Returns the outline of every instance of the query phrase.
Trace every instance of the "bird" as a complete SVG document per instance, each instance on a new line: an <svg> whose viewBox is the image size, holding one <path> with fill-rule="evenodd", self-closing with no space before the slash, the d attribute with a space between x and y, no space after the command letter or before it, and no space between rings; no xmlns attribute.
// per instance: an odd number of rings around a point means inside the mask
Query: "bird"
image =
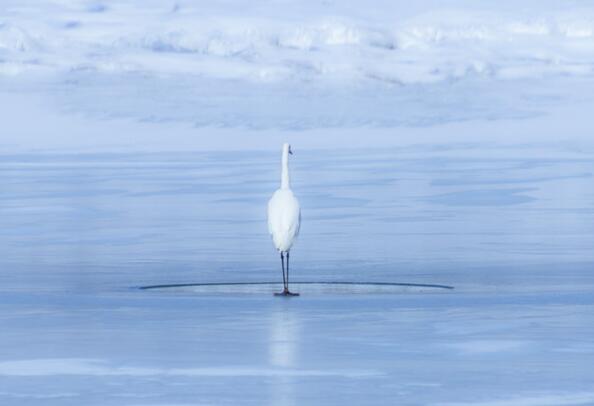
<svg viewBox="0 0 594 406"><path fill-rule="evenodd" d="M281 183L280 188L275 191L268 203L268 229L273 241L275 247L280 254L283 277L283 292L274 294L280 296L297 296L300 294L289 291L289 253L300 231L301 217L301 212L299 202L293 193L290 187L289 167L288 166L289 155L293 155L291 147L288 143L284 143L282 147L281 174ZM285 255L286 257L286 275L285 272Z"/></svg>

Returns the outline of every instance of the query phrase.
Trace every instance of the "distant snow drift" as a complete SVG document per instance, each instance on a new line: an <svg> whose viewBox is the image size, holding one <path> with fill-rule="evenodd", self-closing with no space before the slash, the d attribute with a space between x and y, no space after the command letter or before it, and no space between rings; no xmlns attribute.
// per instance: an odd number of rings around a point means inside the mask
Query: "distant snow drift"
<svg viewBox="0 0 594 406"><path fill-rule="evenodd" d="M195 1L125 0L114 2L95 0L4 0L0 2L0 105L3 111L0 144L4 151L19 152L57 150L97 152L207 150L245 149L268 150L289 137L304 148L400 147L419 143L504 141L509 142L557 142L561 136L571 153L589 148L592 140L589 117L594 105L594 8L582 6L583 2L523 1L521 5L511 1L426 0L422 2L384 1L271 0L199 2ZM558 152L559 145L546 147Z"/></svg>
<svg viewBox="0 0 594 406"><path fill-rule="evenodd" d="M521 8L511 3L471 5L460 2L460 7L440 8L439 3L426 2L424 6L413 6L391 1L347 2L330 6L324 1L298 2L253 1L240 13L229 1L218 4L198 4L190 2L123 1L113 5L86 1L70 2L5 0L0 7L0 75L64 71L141 72L164 74L185 73L209 77L252 81L278 82L287 80L328 81L377 81L396 84L425 83L471 76L484 76L500 78L539 77L550 75L591 75L594 70L594 9L582 9L539 2L523 2Z"/></svg>

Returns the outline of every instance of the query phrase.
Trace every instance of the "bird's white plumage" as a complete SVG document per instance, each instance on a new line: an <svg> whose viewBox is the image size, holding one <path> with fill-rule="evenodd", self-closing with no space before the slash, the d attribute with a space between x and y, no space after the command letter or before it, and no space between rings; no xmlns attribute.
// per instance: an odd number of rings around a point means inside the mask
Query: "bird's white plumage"
<svg viewBox="0 0 594 406"><path fill-rule="evenodd" d="M299 232L300 226L300 204L290 188L288 166L288 156L290 152L290 146L284 143L282 155L281 188L275 191L268 204L268 227L275 246L281 252L288 252L292 246Z"/></svg>
<svg viewBox="0 0 594 406"><path fill-rule="evenodd" d="M300 224L300 208L297 200L291 190L282 189L278 189L273 195L268 204L268 227L275 246L280 251L285 252L289 251L295 240L299 232Z"/></svg>

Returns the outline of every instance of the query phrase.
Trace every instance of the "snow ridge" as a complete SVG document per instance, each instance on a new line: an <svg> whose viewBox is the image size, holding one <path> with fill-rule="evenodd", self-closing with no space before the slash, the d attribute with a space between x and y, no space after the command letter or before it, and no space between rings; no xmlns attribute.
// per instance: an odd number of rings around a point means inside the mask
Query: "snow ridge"
<svg viewBox="0 0 594 406"><path fill-rule="evenodd" d="M268 2L255 2L252 8L242 14L177 3L170 7L150 2L140 6L130 3L109 7L100 3L75 3L35 2L31 7L22 7L14 0L6 9L4 20L0 21L0 74L18 74L32 71L55 72L90 70L105 72L124 72L135 71L158 74L186 74L251 81L378 81L388 84L406 85L481 76L505 79L557 75L592 75L594 71L594 11L576 9L572 12L517 12L444 9L404 14L390 3L382 4L386 14L372 17L354 12L315 13L322 6L316 2L306 2L298 16L278 11ZM44 18L48 9L52 10L49 18Z"/></svg>

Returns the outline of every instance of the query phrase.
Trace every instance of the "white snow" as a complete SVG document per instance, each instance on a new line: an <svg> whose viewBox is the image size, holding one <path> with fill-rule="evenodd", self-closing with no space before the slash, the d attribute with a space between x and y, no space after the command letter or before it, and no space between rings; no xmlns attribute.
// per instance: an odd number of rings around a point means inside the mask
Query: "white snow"
<svg viewBox="0 0 594 406"><path fill-rule="evenodd" d="M226 3L212 4L125 1L111 6L88 7L86 1L68 2L28 2L7 0L3 5L3 20L0 29L0 47L5 62L20 64L22 70L58 71L89 70L116 72L132 71L173 74L179 73L260 81L264 77L268 80L360 81L372 78L403 83L428 83L471 75L509 77L511 70L524 77L565 74L592 75L594 11L585 5L565 9L540 7L537 1L523 7L500 7L475 5L466 8L462 5L438 6L439 2L429 2L417 7L394 2L378 1L367 4L330 5L322 1L293 2L255 1L241 7L241 12ZM528 64L535 68L520 70ZM271 70L277 72L271 78L268 74Z"/></svg>
<svg viewBox="0 0 594 406"><path fill-rule="evenodd" d="M325 148L336 145L344 146L409 144L422 137L434 141L447 135L449 140L502 139L553 139L586 140L591 148L591 133L574 117L594 108L592 93L594 66L594 10L581 2L565 6L556 2L524 2L522 8L509 1L490 3L460 1L413 4L386 1L333 3L259 0L235 8L232 2L200 4L194 2L124 1L113 4L78 1L71 2L6 0L1 4L0 33L0 81L3 129L0 144L12 151L48 149L95 150L179 149L268 148L280 130L297 138L302 131L308 132L300 142ZM39 135L42 128L60 129L48 137ZM33 114L37 118L33 123L25 118ZM361 129L372 139L360 137Z"/></svg>

